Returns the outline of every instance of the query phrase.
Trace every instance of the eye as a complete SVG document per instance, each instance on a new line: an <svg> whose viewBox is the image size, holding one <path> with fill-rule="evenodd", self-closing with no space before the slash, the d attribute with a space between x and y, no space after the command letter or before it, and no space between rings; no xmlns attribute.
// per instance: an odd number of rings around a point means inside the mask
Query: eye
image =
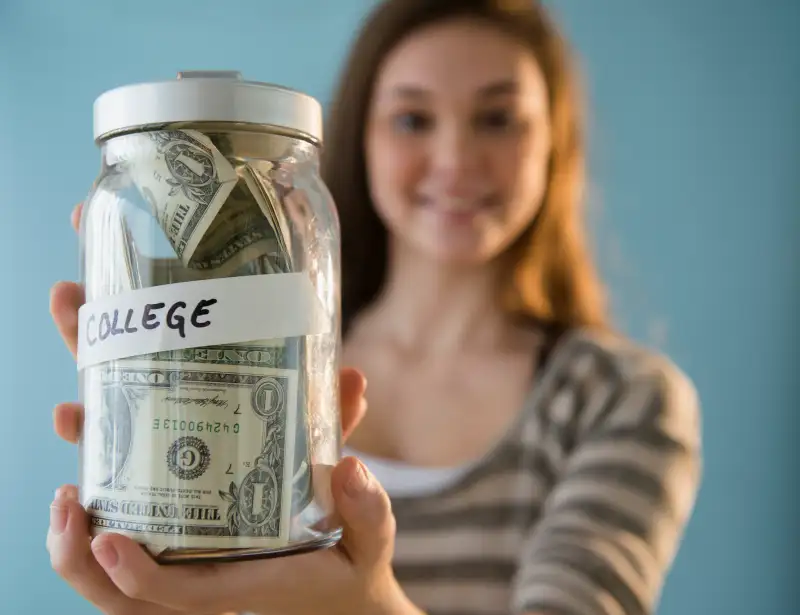
<svg viewBox="0 0 800 615"><path fill-rule="evenodd" d="M429 129L433 122L431 118L425 114L417 112L408 112L397 115L394 119L394 127L400 132L409 132L411 133L423 131Z"/></svg>
<svg viewBox="0 0 800 615"><path fill-rule="evenodd" d="M477 122L479 127L488 129L494 131L504 131L508 130L516 125L516 121L514 116L509 110L501 109L496 109L483 112L478 115Z"/></svg>

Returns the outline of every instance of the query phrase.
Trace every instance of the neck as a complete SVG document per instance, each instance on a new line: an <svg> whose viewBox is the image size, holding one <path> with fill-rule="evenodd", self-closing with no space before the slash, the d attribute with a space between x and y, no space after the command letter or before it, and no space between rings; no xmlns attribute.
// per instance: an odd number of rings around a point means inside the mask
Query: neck
<svg viewBox="0 0 800 615"><path fill-rule="evenodd" d="M382 293L370 311L367 319L371 330L407 349L431 354L450 353L461 350L495 348L507 341L512 328L502 310L498 300L498 267L492 264L483 266L442 264L433 262L407 246L391 245L387 276Z"/></svg>

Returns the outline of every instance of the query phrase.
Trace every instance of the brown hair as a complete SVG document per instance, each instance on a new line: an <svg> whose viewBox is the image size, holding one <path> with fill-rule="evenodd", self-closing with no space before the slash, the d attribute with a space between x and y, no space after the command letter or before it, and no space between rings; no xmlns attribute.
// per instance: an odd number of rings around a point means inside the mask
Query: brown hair
<svg viewBox="0 0 800 615"><path fill-rule="evenodd" d="M387 267L387 232L372 205L368 185L364 147L364 129L372 96L373 84L384 58L399 42L416 29L453 17L476 17L503 29L526 43L537 58L548 84L551 114L552 140L548 182L542 206L532 224L508 250L513 263L509 270L506 301L510 311L539 322L564 327L577 326L608 327L604 293L586 245L581 204L584 175L584 144L575 71L565 44L543 7L535 0L387 0L371 13L350 51L327 120L321 173L338 207L342 234L342 328L345 334L355 315L370 303L382 289Z"/></svg>

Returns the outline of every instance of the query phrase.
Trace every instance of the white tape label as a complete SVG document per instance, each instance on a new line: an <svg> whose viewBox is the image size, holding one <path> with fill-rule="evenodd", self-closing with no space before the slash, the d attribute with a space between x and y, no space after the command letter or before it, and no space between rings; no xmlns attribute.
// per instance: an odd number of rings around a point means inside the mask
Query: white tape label
<svg viewBox="0 0 800 615"><path fill-rule="evenodd" d="M79 310L77 361L79 370L102 362L155 352L248 341L329 333L330 322L309 278L303 273L285 274L267 274L171 284L136 290L111 296L85 304Z"/></svg>

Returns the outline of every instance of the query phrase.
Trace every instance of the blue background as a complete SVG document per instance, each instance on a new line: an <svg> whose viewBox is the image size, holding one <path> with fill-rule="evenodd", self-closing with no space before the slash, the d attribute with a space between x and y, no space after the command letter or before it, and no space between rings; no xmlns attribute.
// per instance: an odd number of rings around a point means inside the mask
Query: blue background
<svg viewBox="0 0 800 615"><path fill-rule="evenodd" d="M798 569L797 436L800 287L800 172L800 46L793 38L800 28L800 4L795 0L672 0L665 2L550 0L582 56L591 104L592 202L598 255L612 285L620 326L634 337L665 349L694 379L703 399L706 452L705 478L695 514L663 595L662 615L781 615L799 612ZM50 569L44 543L53 488L76 479L76 450L54 437L50 408L77 395L74 365L50 321L47 295L53 282L77 276L77 242L69 226L69 211L87 192L100 164L91 133L91 102L102 90L126 83L171 78L180 69L239 69L249 78L298 86L325 102L354 28L371 2L311 0L241 0L227 10L221 2L142 0L131 2L40 0L0 0L0 205L2 209L0 272L9 283L0 307L0 366L6 390L2 411L0 538L1 613L94 613Z"/></svg>

